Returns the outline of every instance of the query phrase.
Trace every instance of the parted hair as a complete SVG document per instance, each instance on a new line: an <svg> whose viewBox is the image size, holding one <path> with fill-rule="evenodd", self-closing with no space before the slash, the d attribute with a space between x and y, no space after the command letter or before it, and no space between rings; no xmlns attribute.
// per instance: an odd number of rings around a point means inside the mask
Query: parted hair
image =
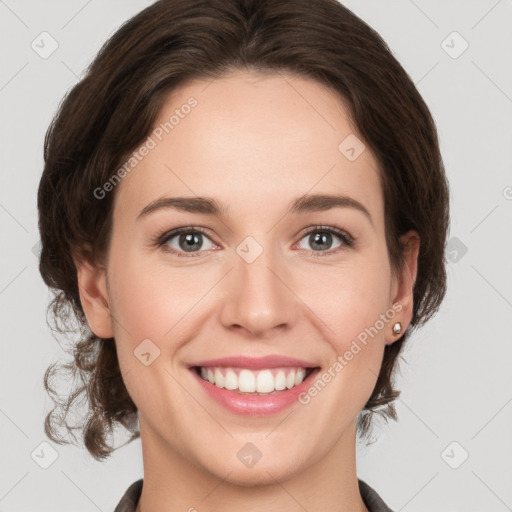
<svg viewBox="0 0 512 512"><path fill-rule="evenodd" d="M220 77L237 70L286 71L314 79L337 93L348 109L350 117L368 149L375 155L384 198L386 243L392 269L399 270L405 262L399 236L412 229L420 235L420 245L411 325L396 342L386 346L376 385L357 420L358 435L368 438L375 415L396 419L394 402L401 392L394 388L398 357L411 331L426 322L439 308L446 292L445 247L449 221L449 193L434 119L412 80L377 32L337 0L158 0L124 23L100 49L81 80L68 91L47 131L44 144L44 166L37 197L41 243L40 274L54 294L48 309L49 323L56 334L62 332L71 343L69 361L52 363L44 374L44 386L55 404L44 420L45 433L56 443L69 443L60 431L80 431L86 449L98 460L108 457L117 448L112 441L114 428L121 425L131 434L128 442L140 436L137 424L137 408L124 385L113 338L102 339L90 331L80 300L74 255L80 255L99 267L104 263L110 240L115 189L100 200L92 191L105 184L150 133L168 93L196 78ZM57 390L56 379L63 372L72 376L65 391ZM78 423L71 423L70 413L86 401Z"/></svg>

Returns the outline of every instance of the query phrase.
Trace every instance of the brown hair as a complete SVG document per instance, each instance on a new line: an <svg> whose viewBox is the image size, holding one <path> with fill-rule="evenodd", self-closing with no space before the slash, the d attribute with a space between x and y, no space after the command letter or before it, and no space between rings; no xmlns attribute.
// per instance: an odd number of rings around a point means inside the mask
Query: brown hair
<svg viewBox="0 0 512 512"><path fill-rule="evenodd" d="M449 218L449 193L438 142L436 127L428 108L413 83L380 36L371 27L335 0L159 0L123 24L101 49L82 80L68 92L46 134L44 153L45 164L38 192L39 225L42 247L39 270L46 284L57 292L49 308L59 332L79 332L77 341L72 344L73 360L63 366L81 381L67 396L59 396L50 381L58 373L54 362L45 372L44 385L56 404L45 420L45 434L58 443L70 442L57 435L57 426L81 430L86 448L96 459L106 458L115 449L106 438L119 423L129 430L135 440L140 434L136 429L137 409L125 387L119 367L114 340L97 338L89 329L78 295L77 274L72 255L81 254L99 266L105 259L111 231L114 191L99 201L93 191L104 184L149 134L167 94L193 78L218 77L234 70L290 71L312 78L336 91L348 106L353 123L377 159L385 201L386 240L392 269L400 269L404 259L398 236L414 228L421 238L411 329L425 323L438 309L446 292L445 247ZM358 420L358 433L367 435L374 410L384 418L397 418L392 402L399 396L392 383L398 355L410 332L408 328L399 340L385 347L383 362L375 387ZM80 425L70 425L68 415L80 397L87 397L88 408Z"/></svg>

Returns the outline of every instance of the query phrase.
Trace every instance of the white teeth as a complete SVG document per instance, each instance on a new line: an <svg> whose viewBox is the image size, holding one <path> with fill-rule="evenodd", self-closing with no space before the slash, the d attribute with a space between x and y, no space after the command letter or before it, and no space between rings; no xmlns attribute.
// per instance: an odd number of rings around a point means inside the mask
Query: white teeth
<svg viewBox="0 0 512 512"><path fill-rule="evenodd" d="M294 384L297 385L298 385L304 380L306 372L304 369L300 368L296 373Z"/></svg>
<svg viewBox="0 0 512 512"><path fill-rule="evenodd" d="M217 368L216 367L214 374L214 384L219 387L222 388L224 387L224 377L221 371Z"/></svg>
<svg viewBox="0 0 512 512"><path fill-rule="evenodd" d="M228 369L225 376L224 384L225 388L229 390L233 390L238 389L238 377L235 372L230 369Z"/></svg>
<svg viewBox="0 0 512 512"><path fill-rule="evenodd" d="M256 381L256 391L260 393L269 393L274 391L275 385L275 380L270 370L264 370L259 372Z"/></svg>
<svg viewBox="0 0 512 512"><path fill-rule="evenodd" d="M238 378L238 389L242 392L255 392L256 388L256 379L254 374L248 370L244 369L239 372Z"/></svg>
<svg viewBox="0 0 512 512"><path fill-rule="evenodd" d="M201 377L217 387L224 388L228 390L235 390L241 393L260 393L265 394L292 388L300 384L306 378L306 369L302 368L289 368L291 367L268 369L253 371L248 369L212 367L205 368L201 366L200 371Z"/></svg>
<svg viewBox="0 0 512 512"><path fill-rule="evenodd" d="M284 371L280 370L277 374L275 378L275 389L278 390L284 390L286 387L286 377Z"/></svg>
<svg viewBox="0 0 512 512"><path fill-rule="evenodd" d="M289 390L290 389L295 385L295 371L292 371L287 375L286 380L286 386Z"/></svg>

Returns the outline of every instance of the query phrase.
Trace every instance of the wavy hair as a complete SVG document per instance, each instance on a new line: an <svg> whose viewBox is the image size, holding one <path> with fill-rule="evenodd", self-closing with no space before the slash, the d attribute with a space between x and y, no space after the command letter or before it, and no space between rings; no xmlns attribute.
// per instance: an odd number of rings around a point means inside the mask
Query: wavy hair
<svg viewBox="0 0 512 512"><path fill-rule="evenodd" d="M413 291L413 316L410 327L397 341L385 347L382 366L374 389L357 421L358 434L368 437L374 414L396 419L393 402L401 392L394 389L393 379L398 363L397 357L411 331L426 322L439 308L446 291L445 248L449 219L449 192L433 117L413 82L376 31L336 0L158 0L124 23L102 47L81 80L67 93L48 129L44 145L44 168L38 190L39 227L42 247L39 270L44 281L56 293L48 308L52 329L74 339L69 350L72 357L65 365L51 364L44 376L44 386L56 404L45 418L45 433L57 443L69 442L58 433L61 428L81 431L86 449L98 460L108 457L116 449L109 439L118 424L129 430L132 440L140 436L137 426L137 409L124 384L113 339L101 339L89 330L78 294L77 273L73 258L77 253L96 265L104 264L112 228L114 191L99 201L92 192L103 185L150 133L163 103L170 92L195 78L220 77L235 70L286 71L314 79L335 91L348 107L351 119L377 160L384 197L386 242L392 269L400 269L404 262L399 236L413 228L421 238L417 275ZM55 381L62 369L72 375L72 389L64 394L57 391ZM78 405L85 400L80 423L72 424L69 415Z"/></svg>

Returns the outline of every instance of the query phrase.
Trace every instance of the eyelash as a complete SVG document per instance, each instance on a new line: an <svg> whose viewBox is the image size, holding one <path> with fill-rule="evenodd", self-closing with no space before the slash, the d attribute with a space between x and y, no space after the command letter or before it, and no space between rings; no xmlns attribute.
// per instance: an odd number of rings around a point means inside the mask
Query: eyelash
<svg viewBox="0 0 512 512"><path fill-rule="evenodd" d="M299 241L315 232L330 233L335 235L341 239L342 245L334 249L326 251L308 251L310 256L317 258L331 256L339 252L353 247L356 241L354 237L343 231L337 228L324 226L315 226L302 235ZM200 233L208 237L207 232L204 228L191 226L187 226L174 229L163 233L155 238L154 245L163 250L179 257L201 257L201 251L194 253L184 253L173 249L166 245L168 241L176 236L184 233L189 234Z"/></svg>

